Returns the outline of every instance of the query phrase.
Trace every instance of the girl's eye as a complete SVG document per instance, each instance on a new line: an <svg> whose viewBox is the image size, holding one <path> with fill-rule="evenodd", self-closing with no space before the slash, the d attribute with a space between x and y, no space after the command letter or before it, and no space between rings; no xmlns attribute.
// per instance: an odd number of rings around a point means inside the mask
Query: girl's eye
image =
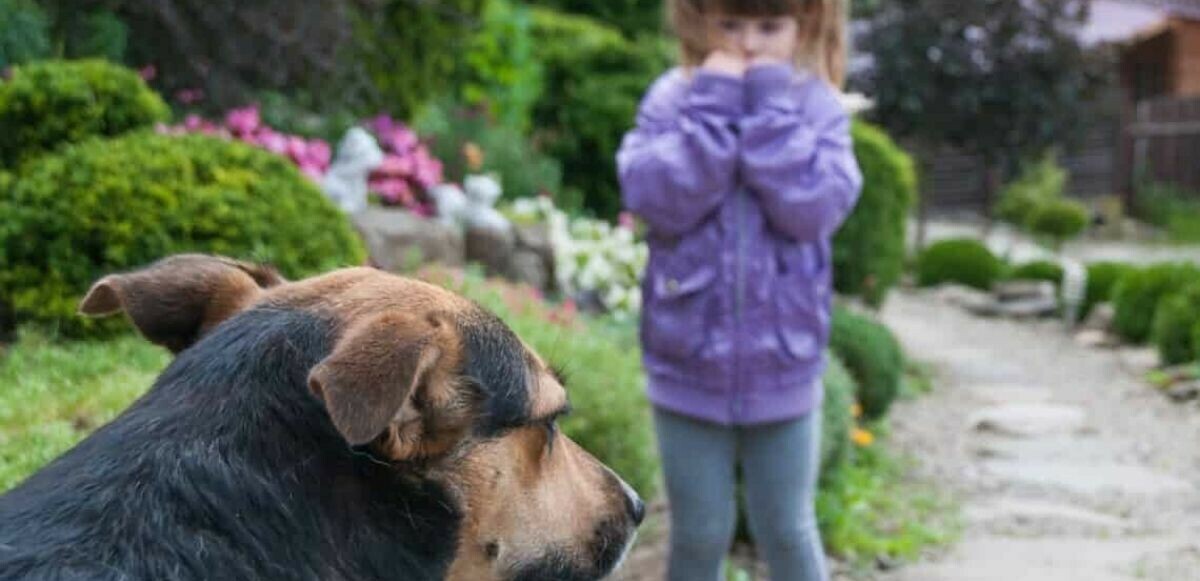
<svg viewBox="0 0 1200 581"><path fill-rule="evenodd" d="M724 32L733 33L737 32L740 28L740 22L736 20L728 19L721 19L718 24L719 26Z"/></svg>
<svg viewBox="0 0 1200 581"><path fill-rule="evenodd" d="M764 21L759 24L759 31L765 35L771 35L780 31L783 25L777 21L769 20L768 21Z"/></svg>

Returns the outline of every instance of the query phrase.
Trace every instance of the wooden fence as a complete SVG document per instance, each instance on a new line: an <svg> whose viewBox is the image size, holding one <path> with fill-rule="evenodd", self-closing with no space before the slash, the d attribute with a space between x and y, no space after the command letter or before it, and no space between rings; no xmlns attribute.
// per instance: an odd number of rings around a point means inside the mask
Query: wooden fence
<svg viewBox="0 0 1200 581"><path fill-rule="evenodd" d="M1187 98L1158 98L1140 102L1125 124L1122 171L1125 179L1123 190L1131 195L1140 180L1172 184L1200 196L1200 97Z"/></svg>

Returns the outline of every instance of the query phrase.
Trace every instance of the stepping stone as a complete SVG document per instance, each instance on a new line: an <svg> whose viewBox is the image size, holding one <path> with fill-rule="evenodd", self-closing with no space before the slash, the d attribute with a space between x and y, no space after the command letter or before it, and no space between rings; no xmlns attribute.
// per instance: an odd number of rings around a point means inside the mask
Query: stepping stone
<svg viewBox="0 0 1200 581"><path fill-rule="evenodd" d="M1084 427L1085 415L1084 410L1071 406L1042 403L1023 403L994 406L976 412L969 420L969 425L975 430L1002 434L1015 437L1034 437L1064 433L1076 433Z"/></svg>
<svg viewBox="0 0 1200 581"><path fill-rule="evenodd" d="M1008 384L995 384L993 385L985 385L972 389L971 392L991 404L999 405L1006 404L1038 404L1048 402L1053 394L1047 389Z"/></svg>
<svg viewBox="0 0 1200 581"><path fill-rule="evenodd" d="M1051 521L1073 526L1093 527L1112 533L1127 529L1132 525L1128 520L1097 512L1069 505L1041 500L1014 498L1007 498L980 506L968 507L965 512L968 519L977 522L1015 521L1019 522L1042 521Z"/></svg>
<svg viewBox="0 0 1200 581"><path fill-rule="evenodd" d="M1050 461L1004 460L991 460L983 463L985 470L995 475L1010 481L1036 485L1049 486L1080 494L1091 495L1114 492L1132 495L1151 496L1173 493L1187 493L1193 491L1193 485L1173 476L1152 471L1137 465L1109 463L1093 463Z"/></svg>
<svg viewBox="0 0 1200 581"><path fill-rule="evenodd" d="M1121 460L1114 453L1112 442L1093 438L1083 438L1070 434L1057 435L1025 439L1016 439L1002 435L992 435L982 436L973 440L970 445L971 450L977 457L1000 459L1017 459L1031 461L1041 461L1062 460L1074 462Z"/></svg>

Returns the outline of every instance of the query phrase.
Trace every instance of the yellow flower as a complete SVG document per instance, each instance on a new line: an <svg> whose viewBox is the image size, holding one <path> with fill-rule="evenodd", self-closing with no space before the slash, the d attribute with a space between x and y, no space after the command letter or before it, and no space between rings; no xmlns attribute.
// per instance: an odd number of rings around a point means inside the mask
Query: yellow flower
<svg viewBox="0 0 1200 581"><path fill-rule="evenodd" d="M852 442L861 447L867 447L874 443L875 437L871 432L861 428L855 428L851 435Z"/></svg>
<svg viewBox="0 0 1200 581"><path fill-rule="evenodd" d="M484 162L484 153L481 147L472 142L467 142L463 147L463 154L470 171L479 171Z"/></svg>
<svg viewBox="0 0 1200 581"><path fill-rule="evenodd" d="M861 417L863 412L862 407L859 403L856 402L851 405L851 412L853 417L857 419Z"/></svg>

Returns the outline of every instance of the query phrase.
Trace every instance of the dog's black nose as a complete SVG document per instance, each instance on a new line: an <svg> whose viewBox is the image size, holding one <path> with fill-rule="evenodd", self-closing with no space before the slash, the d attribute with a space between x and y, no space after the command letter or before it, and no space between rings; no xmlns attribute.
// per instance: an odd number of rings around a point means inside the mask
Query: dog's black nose
<svg viewBox="0 0 1200 581"><path fill-rule="evenodd" d="M628 508L629 514L632 519L635 526L639 525L643 522L645 515L645 504L640 498L635 495L628 496Z"/></svg>

